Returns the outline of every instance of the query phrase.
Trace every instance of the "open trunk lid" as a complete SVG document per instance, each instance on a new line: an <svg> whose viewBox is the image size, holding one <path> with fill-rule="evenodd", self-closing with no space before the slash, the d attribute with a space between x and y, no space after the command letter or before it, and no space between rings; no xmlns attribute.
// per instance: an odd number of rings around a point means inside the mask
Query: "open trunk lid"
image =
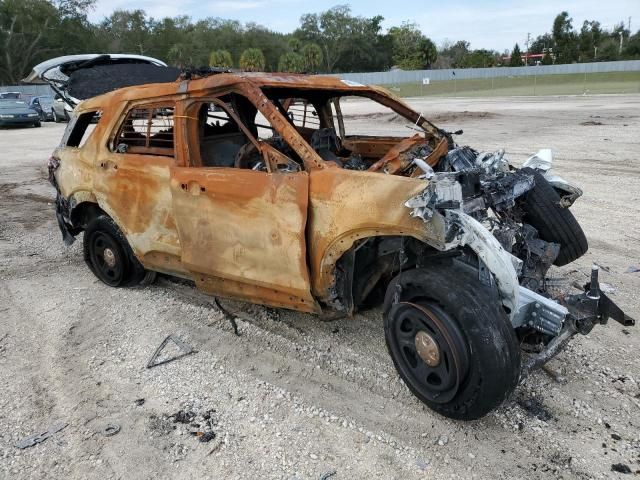
<svg viewBox="0 0 640 480"><path fill-rule="evenodd" d="M167 66L164 62L154 58L140 55L120 54L84 54L58 57L43 62L35 66L30 74L24 79L22 83L37 84L48 83L68 104L74 107L82 100L106 93L120 88L151 83L162 83L175 81L181 73L179 69Z"/></svg>

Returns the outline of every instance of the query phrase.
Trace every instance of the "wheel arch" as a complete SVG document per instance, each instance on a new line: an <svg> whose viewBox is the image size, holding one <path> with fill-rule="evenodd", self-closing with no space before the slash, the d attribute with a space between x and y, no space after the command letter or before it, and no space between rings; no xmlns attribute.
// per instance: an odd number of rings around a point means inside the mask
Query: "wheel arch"
<svg viewBox="0 0 640 480"><path fill-rule="evenodd" d="M493 275L501 295L501 303L507 310L511 319L518 311L519 285L513 257L505 251L493 235L478 222L462 212L449 211L448 220L441 216L434 215L430 221L419 225L423 228L413 228L412 226L368 227L350 230L336 237L324 251L317 272L316 297L326 304L338 310L353 312L353 302L349 302L349 290L344 287L352 282L353 268L338 265L340 260L345 258L353 263L356 258L350 259L344 255L352 251L354 245L357 241L369 238L392 236L411 239L428 248L444 252L454 251L465 247L469 248ZM459 232L451 241L446 241L447 222L459 225ZM336 275L337 270L343 275Z"/></svg>
<svg viewBox="0 0 640 480"><path fill-rule="evenodd" d="M92 192L84 190L77 191L70 195L68 200L69 204L69 219L73 227L79 231L84 230L89 221L99 215L106 213L100 206L95 196Z"/></svg>
<svg viewBox="0 0 640 480"><path fill-rule="evenodd" d="M388 270L394 266L384 264L391 254L397 254L403 246L410 250L412 244L435 250L425 239L424 230L399 227L386 228L382 227L367 227L350 230L336 237L329 245L324 252L320 262L319 273L316 284L318 288L315 295L318 299L333 309L344 312L350 315L358 305L358 299L362 300L376 285L381 276L387 273L385 266ZM361 264L358 252L363 252L362 248L365 244L373 242L397 242L395 251L393 245L389 245L386 250L373 255L372 262ZM376 267L371 271L364 272L371 277L359 279L353 276L375 263ZM361 285L361 282L374 282L366 286ZM358 288L364 289L357 295Z"/></svg>

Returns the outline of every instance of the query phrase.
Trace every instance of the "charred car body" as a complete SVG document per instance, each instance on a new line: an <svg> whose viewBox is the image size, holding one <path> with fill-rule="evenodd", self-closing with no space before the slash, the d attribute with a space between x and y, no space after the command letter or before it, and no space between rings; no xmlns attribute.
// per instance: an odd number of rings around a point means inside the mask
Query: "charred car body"
<svg viewBox="0 0 640 480"><path fill-rule="evenodd" d="M551 173L551 151L541 150L518 169L508 163L503 151L485 154L456 144L451 133L442 130L384 90L330 77L200 71L182 73L152 62L127 62L103 56L90 59L51 61L35 68L31 78L46 77L46 69L57 68L57 88L70 102L81 98L60 145L50 159L50 178L57 191L57 216L66 243L84 230L84 256L89 267L106 285L121 286L150 282L158 272L191 279L203 292L321 315L325 319L352 315L360 309L382 304L386 342L398 372L414 395L441 414L456 419L476 419L499 405L527 373L553 356L576 332L585 333L611 317L627 326L634 323L598 289L597 269L583 293L552 298L544 279L551 265L567 265L587 252L587 239L569 209L582 191ZM392 112L414 131L410 136L353 135L346 131L342 107L349 97L367 99ZM95 116L101 118L93 130L87 126Z"/></svg>

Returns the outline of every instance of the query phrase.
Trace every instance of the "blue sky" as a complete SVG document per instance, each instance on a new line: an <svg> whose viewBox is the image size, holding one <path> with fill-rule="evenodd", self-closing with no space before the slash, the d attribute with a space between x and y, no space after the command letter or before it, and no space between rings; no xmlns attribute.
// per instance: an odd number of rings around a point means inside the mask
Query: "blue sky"
<svg viewBox="0 0 640 480"><path fill-rule="evenodd" d="M295 0L98 0L96 9L90 15L91 20L99 21L116 9L143 9L153 17L188 15L194 19L204 18L209 16L235 19L245 22L255 22L277 31L292 32L298 25L301 14L325 10L337 4L346 3L350 5L354 14L370 17L376 15L383 15L385 28L410 20L418 23L423 32L439 45L444 41L464 39L470 41L473 48L484 48L500 50L511 49L516 42L523 46L528 32L534 37L550 30L555 15L566 9L574 19L574 27L579 28L585 19L598 19L605 28L610 28L621 21L627 22L630 15L633 32L640 30L640 0L560 0L515 1L495 0L481 1L465 0L418 1L408 0L355 0L349 1Z"/></svg>

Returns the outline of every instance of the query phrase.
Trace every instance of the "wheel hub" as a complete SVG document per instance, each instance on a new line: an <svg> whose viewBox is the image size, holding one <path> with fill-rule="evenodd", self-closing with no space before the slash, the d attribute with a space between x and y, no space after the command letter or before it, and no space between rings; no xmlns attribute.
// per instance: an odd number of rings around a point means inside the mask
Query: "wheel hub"
<svg viewBox="0 0 640 480"><path fill-rule="evenodd" d="M428 366L433 367L437 366L440 362L441 359L440 350L437 344L431 335L424 331L419 331L415 337L415 344L416 350L419 356Z"/></svg>
<svg viewBox="0 0 640 480"><path fill-rule="evenodd" d="M115 267L116 263L116 257L113 251L109 248L105 248L103 252L103 256L105 264L109 267L111 268Z"/></svg>
<svg viewBox="0 0 640 480"><path fill-rule="evenodd" d="M392 319L392 327L387 333L387 341L394 361L404 380L423 397L434 403L445 403L453 399L467 375L469 366L469 356L464 337L453 318L437 304L421 300L419 303L407 302L400 302L394 305L389 313Z"/></svg>

